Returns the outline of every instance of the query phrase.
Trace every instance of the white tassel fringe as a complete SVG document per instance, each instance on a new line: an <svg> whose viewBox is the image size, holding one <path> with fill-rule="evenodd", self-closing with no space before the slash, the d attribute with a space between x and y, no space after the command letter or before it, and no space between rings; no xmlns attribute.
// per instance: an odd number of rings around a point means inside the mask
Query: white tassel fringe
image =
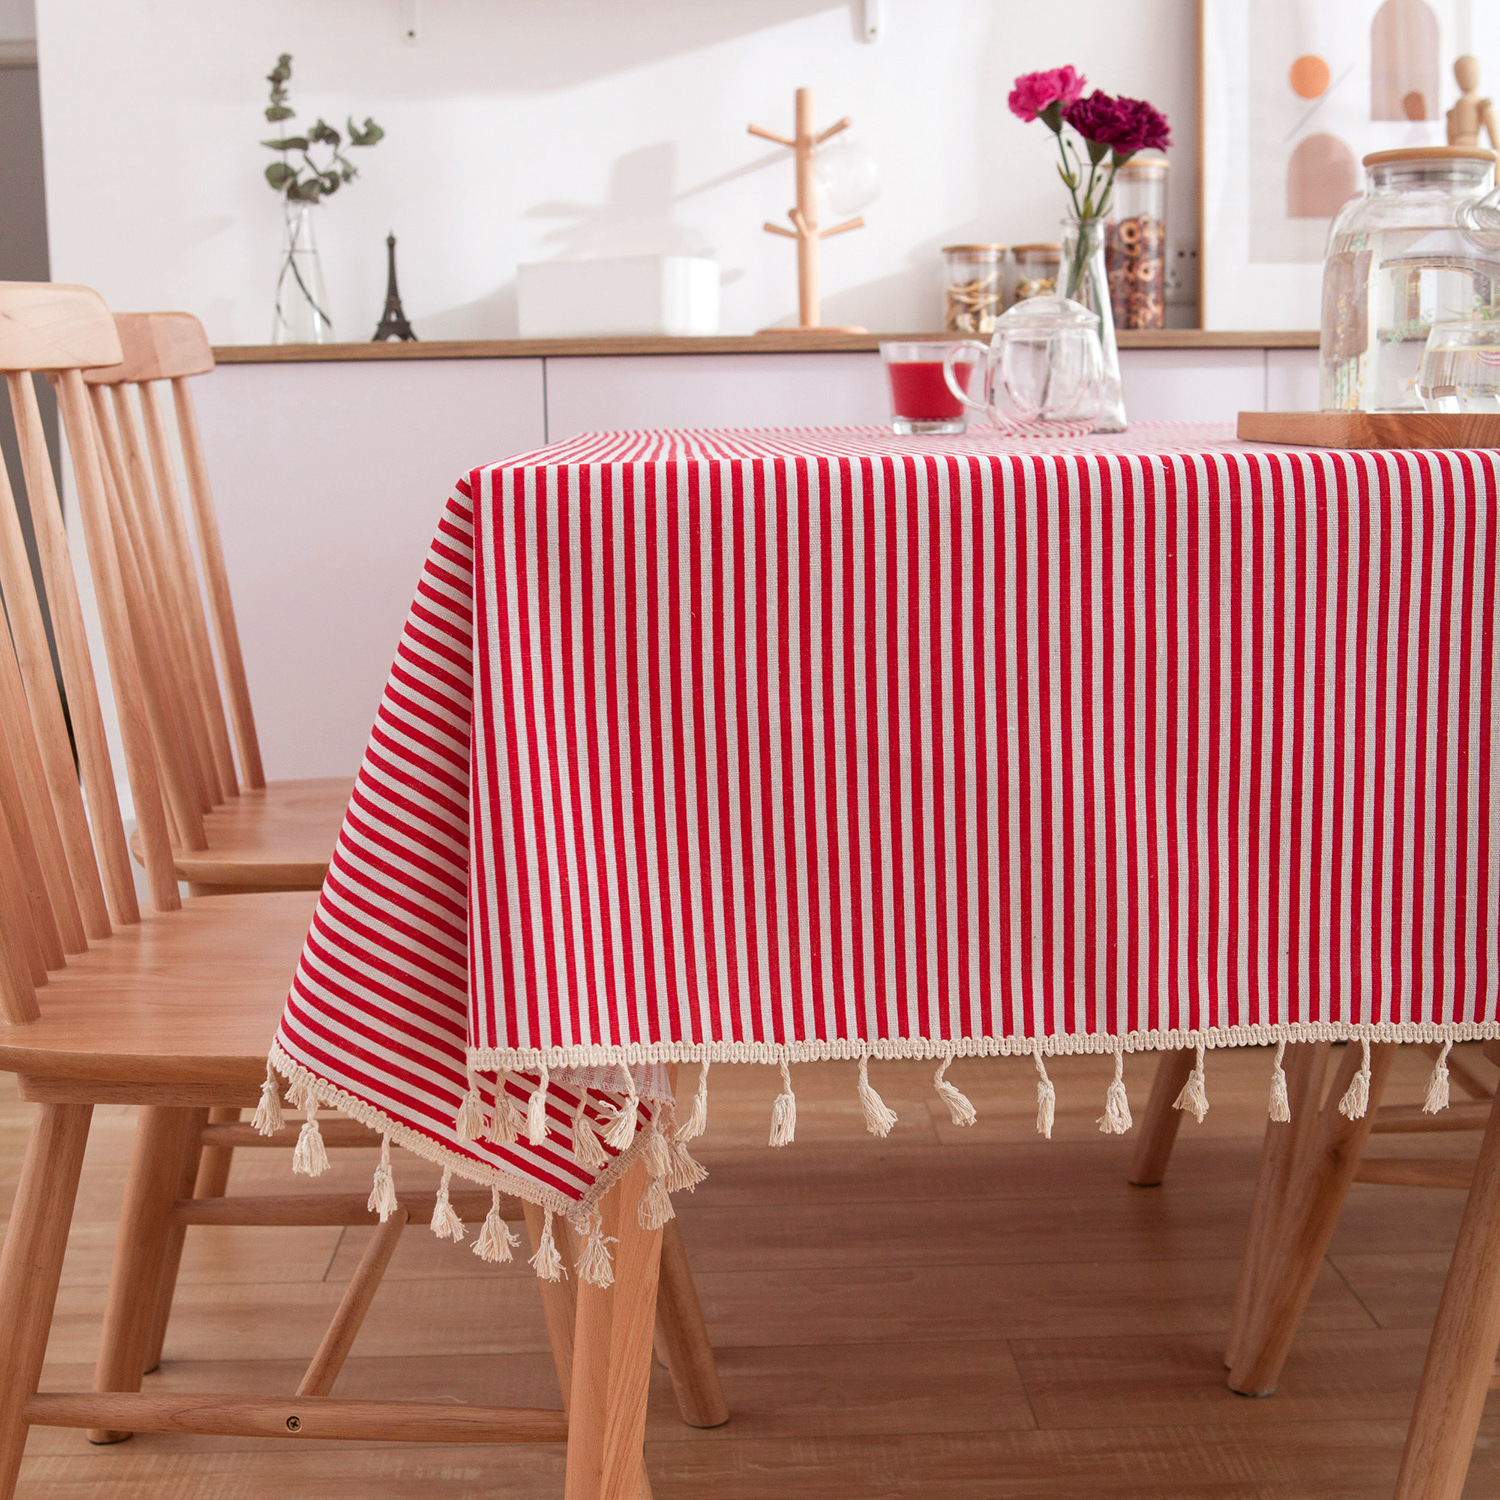
<svg viewBox="0 0 1500 1500"><path fill-rule="evenodd" d="M969 1099L954 1085L946 1080L945 1075L955 1056L950 1052L944 1059L935 1076L934 1083L935 1090L947 1107L953 1124L957 1126L973 1126L977 1120L977 1112Z"/></svg>
<svg viewBox="0 0 1500 1500"><path fill-rule="evenodd" d="M554 1211L549 1207L545 1212L544 1228L535 1253L529 1262L534 1268L539 1279L554 1283L558 1282L567 1275L554 1238Z"/></svg>
<svg viewBox="0 0 1500 1500"><path fill-rule="evenodd" d="M492 1263L507 1263L513 1260L513 1251L519 1244L519 1240L502 1217L500 1206L500 1191L498 1187L492 1189L492 1204L475 1244L473 1253L484 1261Z"/></svg>
<svg viewBox="0 0 1500 1500"><path fill-rule="evenodd" d="M626 1066L621 1063L620 1070L624 1080L626 1098L617 1108L616 1114L605 1135L605 1143L617 1151L623 1151L629 1148L634 1139L638 1123L639 1099L632 1074Z"/></svg>
<svg viewBox="0 0 1500 1500"><path fill-rule="evenodd" d="M450 1188L452 1168L444 1170L430 1225L433 1234L440 1239L450 1239L456 1243L464 1239L465 1232L463 1224L451 1205Z"/></svg>
<svg viewBox="0 0 1500 1500"><path fill-rule="evenodd" d="M617 1242L614 1238L605 1236L602 1231L602 1212L596 1208L584 1224L574 1221L575 1232L584 1238L584 1245L574 1269L579 1279L601 1289L608 1289L614 1282L613 1266L608 1244Z"/></svg>
<svg viewBox="0 0 1500 1500"><path fill-rule="evenodd" d="M774 1102L769 1144L773 1147L783 1147L794 1142L796 1123L796 1100L793 1090L787 1061L783 1058L780 1063L780 1067L783 1089Z"/></svg>
<svg viewBox="0 0 1500 1500"><path fill-rule="evenodd" d="M277 1080L273 1069L268 1061L265 1081L262 1086L260 1099L252 1119L252 1123L256 1131L267 1138L274 1135L284 1128L285 1121L281 1105Z"/></svg>
<svg viewBox="0 0 1500 1500"><path fill-rule="evenodd" d="M857 1089L867 1131L874 1137L885 1138L898 1121L897 1115L886 1106L878 1093L868 1081L868 1054L860 1058Z"/></svg>
<svg viewBox="0 0 1500 1500"><path fill-rule="evenodd" d="M1210 1108L1206 1092L1205 1063L1205 1047L1200 1043L1196 1050L1195 1064L1184 1086L1174 1103L1174 1108L1192 1113L1200 1125Z"/></svg>
<svg viewBox="0 0 1500 1500"><path fill-rule="evenodd" d="M1286 1043L1283 1039L1278 1043L1271 1083L1269 1110L1269 1117L1271 1121L1279 1123L1289 1123L1291 1118L1287 1079L1283 1065Z"/></svg>
<svg viewBox="0 0 1500 1500"><path fill-rule="evenodd" d="M492 1144L514 1145L519 1139L523 1121L517 1108L506 1087L506 1074L499 1073L496 1082L495 1108L489 1120L486 1137Z"/></svg>
<svg viewBox="0 0 1500 1500"><path fill-rule="evenodd" d="M1339 1104L1339 1112L1352 1121L1362 1118L1368 1110L1371 1063L1369 1040L1361 1039L1362 1059L1361 1066L1352 1079Z"/></svg>
<svg viewBox="0 0 1500 1500"><path fill-rule="evenodd" d="M306 1118L300 1132L293 1155L292 1168L294 1173L316 1177L327 1171L330 1165L317 1121L317 1103L309 1096L305 1104Z"/></svg>
<svg viewBox="0 0 1500 1500"><path fill-rule="evenodd" d="M1123 1062L1124 1054L1123 1047L1115 1053L1115 1074L1107 1090L1105 1112L1097 1122L1102 1133L1113 1134L1124 1134L1132 1128L1133 1123L1123 1077Z"/></svg>
<svg viewBox="0 0 1500 1500"><path fill-rule="evenodd" d="M1033 1054L1038 1075L1037 1092L1037 1131L1047 1139L1051 1139L1055 1118L1055 1088L1047 1073L1039 1041Z"/></svg>
<svg viewBox="0 0 1500 1500"><path fill-rule="evenodd" d="M676 1139L680 1142L685 1142L702 1136L706 1130L707 1118L707 1094L709 1062L705 1059L700 1065L700 1071L688 1121L677 1130Z"/></svg>
<svg viewBox="0 0 1500 1500"><path fill-rule="evenodd" d="M1453 1044L1449 1041L1444 1043L1429 1081L1423 1106L1423 1112L1427 1114L1436 1114L1448 1108L1450 1103L1450 1086L1447 1059Z"/></svg>
<svg viewBox="0 0 1500 1500"><path fill-rule="evenodd" d="M399 1206L394 1184L391 1160L391 1136L387 1134L382 1137L381 1158L374 1174L372 1189L367 1206L369 1210L377 1213L381 1223L385 1223Z"/></svg>
<svg viewBox="0 0 1500 1500"><path fill-rule="evenodd" d="M539 1081L528 1102L526 1118L527 1139L531 1145L540 1146L545 1144L548 1132L546 1110L550 1081L549 1069L543 1065L540 1070Z"/></svg>
<svg viewBox="0 0 1500 1500"><path fill-rule="evenodd" d="M478 1141L487 1127L478 1082L473 1069L469 1067L467 1089L454 1121L455 1133L458 1139L464 1141Z"/></svg>
<svg viewBox="0 0 1500 1500"><path fill-rule="evenodd" d="M582 1089L572 1118L572 1128L574 1156L580 1166L596 1171L607 1165L609 1158L600 1143L592 1121L586 1113L588 1094L586 1089Z"/></svg>
<svg viewBox="0 0 1500 1500"><path fill-rule="evenodd" d="M708 1176L708 1172L689 1152L685 1144L679 1139L673 1138L668 1145L671 1159L666 1179L668 1190L672 1192L691 1191Z"/></svg>

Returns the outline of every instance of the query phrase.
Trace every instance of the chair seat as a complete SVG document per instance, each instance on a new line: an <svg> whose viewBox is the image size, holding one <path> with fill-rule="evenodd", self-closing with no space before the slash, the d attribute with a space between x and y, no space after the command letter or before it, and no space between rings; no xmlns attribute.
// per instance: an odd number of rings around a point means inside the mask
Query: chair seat
<svg viewBox="0 0 1500 1500"><path fill-rule="evenodd" d="M150 916L70 960L37 991L42 1019L27 1025L0 1025L0 1069L22 1075L135 1083L193 1083L253 1091L264 1077L267 1056L316 903L316 892L292 892L188 898L181 911Z"/></svg>
<svg viewBox="0 0 1500 1500"><path fill-rule="evenodd" d="M260 789L247 789L203 817L207 848L203 850L174 849L174 864L178 878L195 886L221 886L244 889L316 890L322 885L352 791L353 778L324 778L273 782ZM138 834L132 834L131 849L138 861L142 858Z"/></svg>

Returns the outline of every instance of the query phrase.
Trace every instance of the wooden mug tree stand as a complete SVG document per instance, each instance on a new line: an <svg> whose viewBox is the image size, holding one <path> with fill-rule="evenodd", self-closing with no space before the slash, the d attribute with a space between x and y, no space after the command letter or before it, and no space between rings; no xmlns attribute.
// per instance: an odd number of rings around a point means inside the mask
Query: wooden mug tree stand
<svg viewBox="0 0 1500 1500"><path fill-rule="evenodd" d="M796 206L788 212L792 228L766 221L765 232L797 240L799 289L799 325L795 328L769 328L758 331L765 334L808 333L866 333L861 326L824 327L820 322L819 267L819 244L822 239L865 226L859 215L827 229L819 229L815 164L816 147L851 126L847 116L820 133L816 130L813 90L799 87L795 95L796 135L791 139L753 124L748 126L749 133L795 150L796 176Z"/></svg>

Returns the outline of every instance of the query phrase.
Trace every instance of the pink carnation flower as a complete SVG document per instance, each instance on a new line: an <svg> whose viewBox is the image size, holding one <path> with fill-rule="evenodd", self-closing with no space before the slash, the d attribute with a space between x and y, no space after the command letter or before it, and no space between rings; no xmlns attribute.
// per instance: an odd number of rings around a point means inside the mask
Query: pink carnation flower
<svg viewBox="0 0 1500 1500"><path fill-rule="evenodd" d="M1085 139L1098 146L1110 148L1121 161L1143 149L1162 151L1170 145L1170 132L1167 119L1148 102L1123 96L1113 97L1097 90L1087 98L1077 100L1065 110L1066 121ZM1102 155L1102 151L1094 153L1096 161Z"/></svg>
<svg viewBox="0 0 1500 1500"><path fill-rule="evenodd" d="M1060 68L1017 76L1008 98L1009 109L1022 121L1031 122L1053 105L1067 106L1080 98L1087 80L1069 65Z"/></svg>

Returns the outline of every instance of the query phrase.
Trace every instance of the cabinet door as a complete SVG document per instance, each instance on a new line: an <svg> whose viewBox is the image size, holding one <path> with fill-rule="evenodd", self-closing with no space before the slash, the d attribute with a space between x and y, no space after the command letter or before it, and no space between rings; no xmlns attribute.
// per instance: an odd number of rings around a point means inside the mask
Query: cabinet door
<svg viewBox="0 0 1500 1500"><path fill-rule="evenodd" d="M223 365L194 385L267 773L274 777L346 774L355 771L440 512L455 481L472 467L544 445L540 360L424 360Z"/></svg>
<svg viewBox="0 0 1500 1500"><path fill-rule="evenodd" d="M564 440L586 431L675 427L826 426L868 425L887 421L889 408L882 366L876 353L740 354L550 358L546 361L548 432L550 441Z"/></svg>
<svg viewBox="0 0 1500 1500"><path fill-rule="evenodd" d="M1120 358L1127 417L1132 422L1188 421L1233 423L1240 410L1265 410L1265 350L1253 349L1121 350Z"/></svg>

